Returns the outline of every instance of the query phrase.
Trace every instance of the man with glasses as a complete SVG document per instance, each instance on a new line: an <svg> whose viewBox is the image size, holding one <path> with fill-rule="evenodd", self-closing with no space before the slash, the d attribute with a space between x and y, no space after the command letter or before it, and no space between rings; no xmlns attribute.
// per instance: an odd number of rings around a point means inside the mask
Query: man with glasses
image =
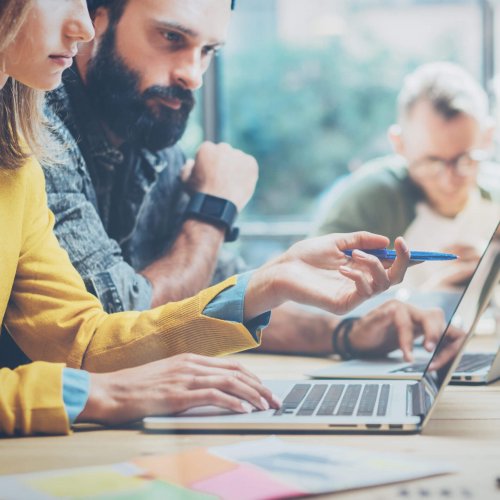
<svg viewBox="0 0 500 500"><path fill-rule="evenodd" d="M473 78L459 66L450 63L438 62L421 66L406 78L398 99L398 123L389 128L389 138L396 154L369 162L352 175L336 184L324 198L316 226L319 233L348 232L363 229L386 235L392 239L402 233L412 248L423 250L440 250L458 254L460 258L458 262L436 268L431 265L410 270L404 284L425 285L430 288L460 285L467 281L474 269L483 247L498 221L499 205L492 202L490 194L477 183L481 163L486 160L492 144L493 128L488 112L488 100L485 92Z"/></svg>

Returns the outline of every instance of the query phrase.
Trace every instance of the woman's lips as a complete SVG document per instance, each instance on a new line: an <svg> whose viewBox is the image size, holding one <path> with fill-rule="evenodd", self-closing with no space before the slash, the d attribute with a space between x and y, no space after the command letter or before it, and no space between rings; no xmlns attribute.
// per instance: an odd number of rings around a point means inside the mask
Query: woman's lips
<svg viewBox="0 0 500 500"><path fill-rule="evenodd" d="M57 54L51 55L50 54L49 59L58 65L66 68L71 66L73 61L73 59L76 54L71 53L69 54Z"/></svg>

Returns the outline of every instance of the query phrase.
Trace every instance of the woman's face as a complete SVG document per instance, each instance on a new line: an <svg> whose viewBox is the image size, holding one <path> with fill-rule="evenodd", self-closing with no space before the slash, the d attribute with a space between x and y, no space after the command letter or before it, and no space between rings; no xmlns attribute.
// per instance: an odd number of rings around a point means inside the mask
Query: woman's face
<svg viewBox="0 0 500 500"><path fill-rule="evenodd" d="M94 34L93 27L88 12L85 0L33 0L33 5L16 38L0 56L0 76L0 89L2 81L1 74L3 70L7 75L28 86L40 90L51 90L58 86L61 81L62 72L70 66L77 51L78 42L90 41Z"/></svg>

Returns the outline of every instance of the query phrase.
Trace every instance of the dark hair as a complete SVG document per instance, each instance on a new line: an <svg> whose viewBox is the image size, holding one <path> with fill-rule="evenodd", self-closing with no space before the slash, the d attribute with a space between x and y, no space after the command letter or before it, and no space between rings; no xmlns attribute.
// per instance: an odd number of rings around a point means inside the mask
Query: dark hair
<svg viewBox="0 0 500 500"><path fill-rule="evenodd" d="M123 13L128 0L87 0L87 4L89 12L92 16L99 7L104 7L108 9L110 13L110 19L112 23L116 23L121 17Z"/></svg>
<svg viewBox="0 0 500 500"><path fill-rule="evenodd" d="M110 8L112 13L115 20L119 19L121 15L128 0L87 0L88 9L91 14L97 10L98 8L102 6ZM236 0L231 0L231 10L235 10Z"/></svg>

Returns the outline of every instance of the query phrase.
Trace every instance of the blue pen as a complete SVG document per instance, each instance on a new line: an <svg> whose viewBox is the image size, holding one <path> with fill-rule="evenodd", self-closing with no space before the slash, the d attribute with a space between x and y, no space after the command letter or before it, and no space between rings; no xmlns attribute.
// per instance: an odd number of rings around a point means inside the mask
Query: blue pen
<svg viewBox="0 0 500 500"><path fill-rule="evenodd" d="M415 262L434 261L444 261L455 260L459 257L453 254L437 252L415 251L411 250L410 253L410 260ZM396 251L388 249L359 249L368 254L373 255L381 260L394 260L396 257ZM345 250L344 253L351 258L352 255L352 250Z"/></svg>

